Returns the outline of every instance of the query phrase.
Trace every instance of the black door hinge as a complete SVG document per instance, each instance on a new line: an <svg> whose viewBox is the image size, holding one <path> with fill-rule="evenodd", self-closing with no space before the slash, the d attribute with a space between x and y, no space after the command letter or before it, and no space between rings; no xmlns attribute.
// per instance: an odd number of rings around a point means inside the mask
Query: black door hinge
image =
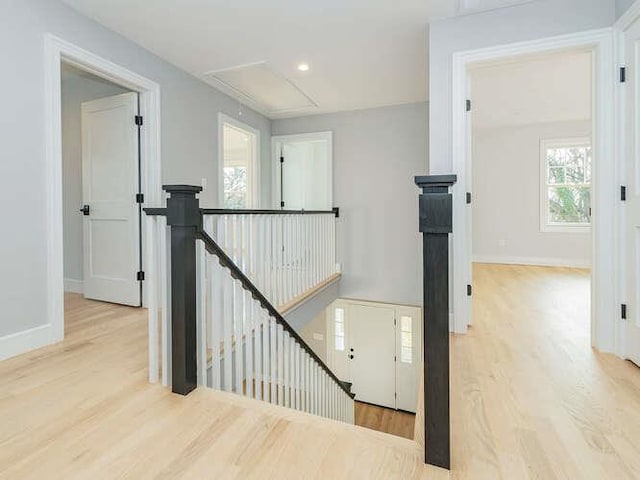
<svg viewBox="0 0 640 480"><path fill-rule="evenodd" d="M142 193L137 193L135 199L136 197L136 203L141 204L145 203L144 202L144 194Z"/></svg>
<svg viewBox="0 0 640 480"><path fill-rule="evenodd" d="M143 124L143 117L139 115L136 115L135 118L135 125L140 126L144 125Z"/></svg>
<svg viewBox="0 0 640 480"><path fill-rule="evenodd" d="M284 208L285 207L285 203L286 202L282 201L280 203L281 208Z"/></svg>
<svg viewBox="0 0 640 480"><path fill-rule="evenodd" d="M626 186L621 186L620 189L620 198L623 202L627 200L627 191Z"/></svg>
<svg viewBox="0 0 640 480"><path fill-rule="evenodd" d="M472 296L472 285L467 285L467 294L468 296Z"/></svg>
<svg viewBox="0 0 640 480"><path fill-rule="evenodd" d="M622 304L621 307L621 318L624 320L628 319L627 318L627 306L626 304Z"/></svg>
<svg viewBox="0 0 640 480"><path fill-rule="evenodd" d="M620 67L620 75L619 79L620 83L626 83L626 68L627 67L624 66Z"/></svg>
<svg viewBox="0 0 640 480"><path fill-rule="evenodd" d="M472 202L472 196L471 192L466 192L466 204L471 204Z"/></svg>
<svg viewBox="0 0 640 480"><path fill-rule="evenodd" d="M466 112L467 112L471 111L472 107L472 103L470 99L467 99L465 105Z"/></svg>
<svg viewBox="0 0 640 480"><path fill-rule="evenodd" d="M136 277L137 281L144 281L145 277L145 275L144 271L138 271Z"/></svg>
<svg viewBox="0 0 640 480"><path fill-rule="evenodd" d="M284 156L281 156L280 159L280 163L284 163Z"/></svg>

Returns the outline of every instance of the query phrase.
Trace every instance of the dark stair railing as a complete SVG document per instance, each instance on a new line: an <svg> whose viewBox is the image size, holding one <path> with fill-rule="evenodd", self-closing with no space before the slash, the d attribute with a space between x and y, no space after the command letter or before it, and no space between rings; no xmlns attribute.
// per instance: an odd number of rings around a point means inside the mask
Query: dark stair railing
<svg viewBox="0 0 640 480"><path fill-rule="evenodd" d="M354 398L349 385L339 380L320 358L288 323L273 305L229 256L202 228L202 213L224 214L230 211L222 210L200 209L197 195L202 187L186 185L167 185L162 188L170 194L166 208L144 208L147 216L159 216L166 215L167 224L170 228L171 247L170 252L171 358L172 392L186 395L197 387L198 382L197 337L197 277L196 241L202 241L207 252L217 258L221 266L227 269L233 277L283 329L324 372L333 383L351 399ZM278 214L282 211L261 211L244 211L244 213ZM287 214L313 213L308 211L286 211ZM330 212L312 212L337 214L337 210Z"/></svg>

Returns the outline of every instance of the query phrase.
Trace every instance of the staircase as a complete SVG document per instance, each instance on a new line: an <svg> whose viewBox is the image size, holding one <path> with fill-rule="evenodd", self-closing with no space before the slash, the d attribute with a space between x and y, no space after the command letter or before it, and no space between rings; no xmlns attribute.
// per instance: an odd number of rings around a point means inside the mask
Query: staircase
<svg viewBox="0 0 640 480"><path fill-rule="evenodd" d="M237 211L200 209L196 195L201 187L183 186L167 186L167 208L145 209L147 220L149 335L149 380L172 386L173 392L187 394L197 386L211 388L349 423L354 422L354 401L348 385L340 381L286 321L276 307L289 304L340 272L335 260L335 211Z"/></svg>

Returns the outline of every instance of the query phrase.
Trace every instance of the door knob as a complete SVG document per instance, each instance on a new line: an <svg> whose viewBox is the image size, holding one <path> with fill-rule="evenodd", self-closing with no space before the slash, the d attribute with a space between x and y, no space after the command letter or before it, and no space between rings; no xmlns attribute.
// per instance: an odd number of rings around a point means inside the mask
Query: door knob
<svg viewBox="0 0 640 480"><path fill-rule="evenodd" d="M86 216L90 215L90 206L88 205L83 205L80 210L80 212L81 212Z"/></svg>
<svg viewBox="0 0 640 480"><path fill-rule="evenodd" d="M351 353L349 356L350 359L353 359L354 357L353 353L352 355Z"/></svg>

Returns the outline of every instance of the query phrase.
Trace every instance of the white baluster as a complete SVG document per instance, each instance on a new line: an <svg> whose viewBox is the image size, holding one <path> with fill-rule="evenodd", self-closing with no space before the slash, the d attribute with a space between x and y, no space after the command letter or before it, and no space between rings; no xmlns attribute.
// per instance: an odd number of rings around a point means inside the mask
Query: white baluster
<svg viewBox="0 0 640 480"><path fill-rule="evenodd" d="M246 371L245 375L246 381L246 393L249 398L255 398L253 377L254 373L253 358L253 344L254 340L253 337L254 329L252 321L253 306L255 303L248 292L245 290L243 291L245 310L245 327L244 325L245 337L244 348L246 363Z"/></svg>
<svg viewBox="0 0 640 480"><path fill-rule="evenodd" d="M210 339L210 344L212 351L212 388L221 389L221 375L220 366L221 362L220 355L220 343L222 338L223 316L223 283L222 274L224 273L221 266L219 265L218 258L212 256L209 263L210 267L210 275L209 288L211 300L209 304L209 313L211 321Z"/></svg>
<svg viewBox="0 0 640 480"><path fill-rule="evenodd" d="M147 216L145 224L146 228L146 240L147 255L150 260L146 268L148 277L147 280L148 302L148 361L149 369L148 374L149 382L156 383L159 378L159 357L158 346L159 342L158 335L158 289L156 283L156 278L158 274L158 258L156 252L156 245L159 245L159 236L156 228L157 216Z"/></svg>
<svg viewBox="0 0 640 480"><path fill-rule="evenodd" d="M234 353L236 393L244 395L244 389L243 384L244 380L243 357L243 289L239 281L234 281L233 307L234 331Z"/></svg>
<svg viewBox="0 0 640 480"><path fill-rule="evenodd" d="M254 314L255 318L254 329L254 345L255 373L255 398L262 401L262 345L264 341L263 334L261 312L257 304L254 304Z"/></svg>
<svg viewBox="0 0 640 480"><path fill-rule="evenodd" d="M234 287L232 278L229 271L225 269L223 275L223 311L224 309L223 318L224 327L223 330L223 342L224 348L223 352L224 374L224 391L232 392L232 344L233 322L233 305Z"/></svg>
<svg viewBox="0 0 640 480"><path fill-rule="evenodd" d="M270 401L270 384L269 380L270 368L270 359L269 355L270 345L270 325L271 321L265 310L262 310L262 315L263 319L262 328L263 332L262 339L262 365L263 371L262 390L263 400Z"/></svg>
<svg viewBox="0 0 640 480"><path fill-rule="evenodd" d="M281 324L277 324L277 395L278 405L283 406L284 404L284 391L283 384L284 380L283 376L284 370L284 349L283 345L284 341L284 335L283 328Z"/></svg>
<svg viewBox="0 0 640 480"><path fill-rule="evenodd" d="M300 376L301 370L300 347L298 343L294 342L294 379L293 386L294 396L293 405L296 410L301 410L300 397L301 399L300 390Z"/></svg>
<svg viewBox="0 0 640 480"><path fill-rule="evenodd" d="M197 240L196 243L196 335L197 357L197 367L198 385L207 385L207 356L206 333L206 304L207 292L204 242Z"/></svg>
<svg viewBox="0 0 640 480"><path fill-rule="evenodd" d="M171 376L171 324L171 298L169 293L171 286L170 256L171 242L171 234L170 229L166 223L166 216L161 216L157 224L158 230L158 236L160 240L159 259L160 298L162 299L161 308L161 339L162 361L162 384L169 387Z"/></svg>
<svg viewBox="0 0 640 480"><path fill-rule="evenodd" d="M270 348L269 352L270 358L270 403L277 403L276 387L277 381L277 346L276 339L277 341L276 325L275 318L270 317Z"/></svg>
<svg viewBox="0 0 640 480"><path fill-rule="evenodd" d="M289 390L290 384L290 368L291 364L290 359L291 352L290 347L290 335L286 330L283 335L283 348L284 346L283 355L284 366L283 373L283 389L284 387L283 405L290 408L290 394Z"/></svg>

